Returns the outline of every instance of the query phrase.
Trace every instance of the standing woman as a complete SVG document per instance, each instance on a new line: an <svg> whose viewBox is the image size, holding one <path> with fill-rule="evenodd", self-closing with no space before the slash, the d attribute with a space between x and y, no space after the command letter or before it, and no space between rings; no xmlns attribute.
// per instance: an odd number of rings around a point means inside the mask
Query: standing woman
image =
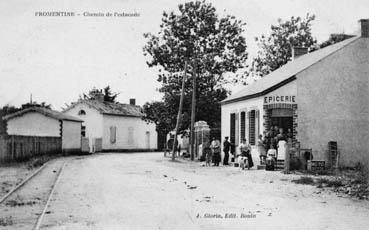
<svg viewBox="0 0 369 230"><path fill-rule="evenodd" d="M285 136L283 132L283 131L282 127L279 131L279 134L277 136L277 142L278 140L277 148L278 146L277 155L277 160L285 160L285 157L287 153L287 144Z"/></svg>
<svg viewBox="0 0 369 230"><path fill-rule="evenodd" d="M260 165L264 164L265 163L266 155L266 151L264 143L265 141L262 135L259 135L258 144L258 148L260 161Z"/></svg>
<svg viewBox="0 0 369 230"><path fill-rule="evenodd" d="M220 141L216 139L215 140L214 136L211 144L211 148L213 153L213 160L214 166L219 166L219 164L221 161L221 152Z"/></svg>

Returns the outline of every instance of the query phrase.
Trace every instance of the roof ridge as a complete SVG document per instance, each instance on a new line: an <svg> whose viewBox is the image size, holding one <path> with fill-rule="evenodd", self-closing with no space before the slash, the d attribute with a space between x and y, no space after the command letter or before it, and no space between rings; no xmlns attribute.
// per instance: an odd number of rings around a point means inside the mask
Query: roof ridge
<svg viewBox="0 0 369 230"><path fill-rule="evenodd" d="M84 103L96 110L100 113L102 114L106 114L122 116L131 116L140 117L144 115L141 110L141 106L137 105L133 105L119 102L101 101L93 99L83 99L74 103L66 109L62 111L64 112L64 113L68 111L78 105Z"/></svg>
<svg viewBox="0 0 369 230"><path fill-rule="evenodd" d="M81 121L81 122L83 121L73 116L65 114L59 111L48 108L35 106L31 106L33 107L29 107L8 115L4 116L3 117L4 120L8 120L18 116L20 116L26 113L34 111L40 113L45 116L51 117L58 120L64 120Z"/></svg>

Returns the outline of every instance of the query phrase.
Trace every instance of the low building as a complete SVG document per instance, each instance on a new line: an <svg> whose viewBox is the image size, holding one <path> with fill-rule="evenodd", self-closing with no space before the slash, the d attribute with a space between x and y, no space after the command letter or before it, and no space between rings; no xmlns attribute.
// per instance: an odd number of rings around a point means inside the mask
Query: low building
<svg viewBox="0 0 369 230"><path fill-rule="evenodd" d="M369 90L368 86L369 72L369 19L360 20L361 35L350 38L338 43L310 53L305 49L295 49L295 54L307 53L301 56L296 56L290 62L222 101L222 139L229 135L232 142L238 145L241 139L246 138L253 147L257 142L258 135L276 125L286 130L291 129L293 136L293 144L299 142L301 148L312 149L314 160L323 161L328 165L333 162L327 148L329 142L336 142L340 156L339 162L340 166L355 166L358 162L369 163L368 141L369 137Z"/></svg>
<svg viewBox="0 0 369 230"><path fill-rule="evenodd" d="M39 107L31 107L3 117L6 122L6 131L8 135L43 137L61 137L62 151L65 152L81 152L81 128L82 120L72 116L50 109Z"/></svg>
<svg viewBox="0 0 369 230"><path fill-rule="evenodd" d="M82 135L89 139L90 151L132 151L136 150L140 151L147 150L157 150L157 138L156 125L153 123L148 123L142 119L143 115L140 106L135 105L135 100L131 99L130 104L125 104L114 102L107 102L103 100L103 96L93 100L80 100L74 103L64 111L64 114L75 116L82 120L83 120L82 129Z"/></svg>

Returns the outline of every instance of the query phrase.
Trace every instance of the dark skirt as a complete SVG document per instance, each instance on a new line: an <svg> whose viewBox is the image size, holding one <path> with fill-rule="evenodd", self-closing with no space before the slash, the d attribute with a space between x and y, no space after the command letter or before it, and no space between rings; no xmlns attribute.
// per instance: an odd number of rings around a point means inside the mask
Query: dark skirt
<svg viewBox="0 0 369 230"><path fill-rule="evenodd" d="M217 163L221 162L221 156L220 152L214 152L213 157L213 163Z"/></svg>
<svg viewBox="0 0 369 230"><path fill-rule="evenodd" d="M249 154L251 153L247 154L248 163L250 168L252 168L254 165L251 154Z"/></svg>
<svg viewBox="0 0 369 230"><path fill-rule="evenodd" d="M252 168L254 165L250 151L244 151L246 152L242 152L242 155L246 157L247 157L247 161L248 161L249 168Z"/></svg>

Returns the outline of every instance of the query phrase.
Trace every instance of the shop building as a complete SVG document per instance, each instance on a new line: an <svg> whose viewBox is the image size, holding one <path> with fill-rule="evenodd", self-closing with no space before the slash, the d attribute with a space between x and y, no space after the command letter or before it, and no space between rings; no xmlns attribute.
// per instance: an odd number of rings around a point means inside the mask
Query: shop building
<svg viewBox="0 0 369 230"><path fill-rule="evenodd" d="M293 144L299 143L301 148L312 149L315 160L325 161L327 166L331 163L328 148L328 142L332 141L337 142L340 157L339 166L354 166L359 162L368 164L369 160L369 100L369 90L368 86L369 72L369 19L363 19L358 22L361 29L361 34L338 43L310 53L304 48L294 48L292 61L260 79L222 101L222 140L226 135L237 146L244 137L252 146L256 146L258 135L276 125L286 130L291 129L293 136ZM258 154L253 147L253 156L258 158Z"/></svg>

